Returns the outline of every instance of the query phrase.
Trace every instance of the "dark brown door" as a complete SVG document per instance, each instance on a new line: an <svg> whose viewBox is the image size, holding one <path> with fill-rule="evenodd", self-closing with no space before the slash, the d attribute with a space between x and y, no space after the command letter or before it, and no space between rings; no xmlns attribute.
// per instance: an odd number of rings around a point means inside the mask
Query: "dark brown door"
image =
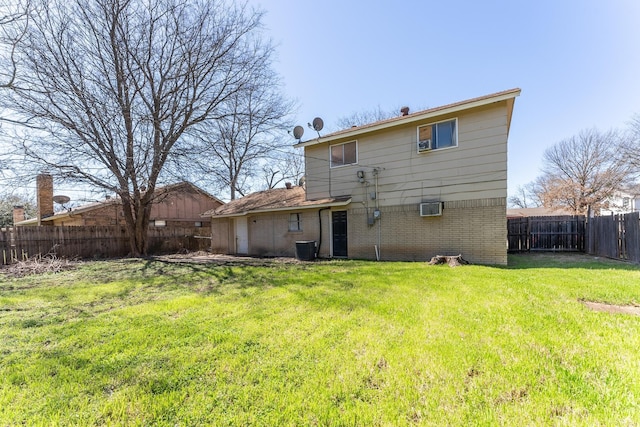
<svg viewBox="0 0 640 427"><path fill-rule="evenodd" d="M332 231L333 253L333 257L347 257L347 211L332 211Z"/></svg>

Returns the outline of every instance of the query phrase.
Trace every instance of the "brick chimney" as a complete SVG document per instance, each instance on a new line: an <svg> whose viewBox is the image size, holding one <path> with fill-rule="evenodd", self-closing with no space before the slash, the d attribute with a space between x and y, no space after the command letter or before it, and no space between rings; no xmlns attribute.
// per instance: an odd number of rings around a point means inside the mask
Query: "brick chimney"
<svg viewBox="0 0 640 427"><path fill-rule="evenodd" d="M14 225L19 222L25 220L25 211L24 206L14 206L13 209L13 223Z"/></svg>
<svg viewBox="0 0 640 427"><path fill-rule="evenodd" d="M36 180L37 182L37 211L38 225L42 225L42 219L52 216L54 214L53 199L53 177L49 174L44 173L38 175Z"/></svg>

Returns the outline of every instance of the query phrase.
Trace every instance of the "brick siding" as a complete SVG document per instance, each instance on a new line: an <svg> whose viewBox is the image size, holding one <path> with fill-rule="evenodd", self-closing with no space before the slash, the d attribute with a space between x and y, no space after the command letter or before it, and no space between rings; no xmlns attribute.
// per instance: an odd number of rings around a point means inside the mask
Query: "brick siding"
<svg viewBox="0 0 640 427"><path fill-rule="evenodd" d="M507 255L506 198L500 198L449 202L445 202L442 217L420 217L418 204L381 208L381 219L371 226L367 225L366 209L362 208L349 209L348 214L348 244L349 258L376 259L375 246L380 235L380 250L381 260L425 261L436 255L453 255L462 254L464 258L473 263L507 265Z"/></svg>
<svg viewBox="0 0 640 427"><path fill-rule="evenodd" d="M386 207L381 208L381 218L373 226L368 225L366 208L348 208L348 258L376 259L375 245L379 245L381 260L398 261L425 261L436 255L461 255L471 263L507 265L506 197L488 199L445 202L442 217L420 217L418 204ZM302 232L288 232L289 214L297 211L268 213L248 216L249 255L258 256L295 256L295 242L302 240L313 240L318 242L320 230L317 210L301 210ZM217 253L233 253L235 249L235 235L233 219L223 218L213 218L211 227L212 237L212 252ZM330 210L322 211L322 241L320 257L330 257Z"/></svg>

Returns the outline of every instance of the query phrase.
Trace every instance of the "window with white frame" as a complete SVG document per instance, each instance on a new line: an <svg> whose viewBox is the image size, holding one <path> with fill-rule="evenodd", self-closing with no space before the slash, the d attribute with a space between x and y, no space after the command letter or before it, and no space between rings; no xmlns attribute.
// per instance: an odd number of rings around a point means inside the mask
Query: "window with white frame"
<svg viewBox="0 0 640 427"><path fill-rule="evenodd" d="M154 226L157 227L165 227L166 225L166 220L154 220Z"/></svg>
<svg viewBox="0 0 640 427"><path fill-rule="evenodd" d="M289 231L302 231L301 213L291 213L289 219Z"/></svg>
<svg viewBox="0 0 640 427"><path fill-rule="evenodd" d="M331 167L338 167L357 163L357 141L352 141L350 142L333 145L330 146L330 163Z"/></svg>
<svg viewBox="0 0 640 427"><path fill-rule="evenodd" d="M418 134L418 152L432 150L457 146L457 119L450 120L419 126L417 130Z"/></svg>

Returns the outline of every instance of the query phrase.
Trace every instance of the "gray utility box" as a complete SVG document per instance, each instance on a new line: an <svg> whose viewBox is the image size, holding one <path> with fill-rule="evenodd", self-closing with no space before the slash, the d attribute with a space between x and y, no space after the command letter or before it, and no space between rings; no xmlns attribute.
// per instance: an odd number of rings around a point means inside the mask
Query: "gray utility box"
<svg viewBox="0 0 640 427"><path fill-rule="evenodd" d="M296 258L300 260L306 261L310 261L315 259L316 241L296 241Z"/></svg>

